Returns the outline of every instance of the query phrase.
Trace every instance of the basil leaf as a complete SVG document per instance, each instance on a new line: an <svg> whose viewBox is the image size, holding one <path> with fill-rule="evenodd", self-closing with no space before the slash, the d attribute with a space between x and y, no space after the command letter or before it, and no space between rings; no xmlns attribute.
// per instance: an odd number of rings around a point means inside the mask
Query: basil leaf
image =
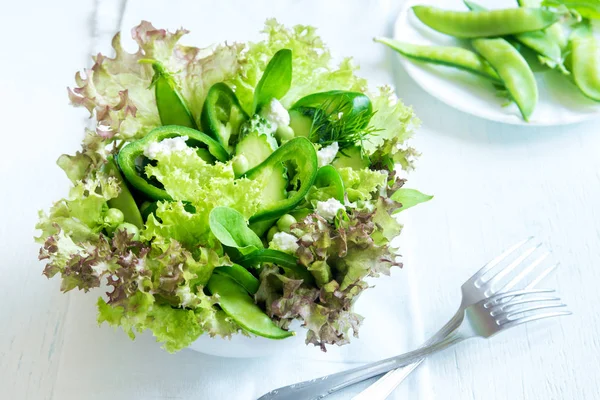
<svg viewBox="0 0 600 400"><path fill-rule="evenodd" d="M402 204L401 208L395 211L396 213L402 211L419 204L431 200L434 196L424 194L414 189L400 188L389 198Z"/></svg>
<svg viewBox="0 0 600 400"><path fill-rule="evenodd" d="M277 52L269 62L259 82L256 87L254 94L254 110L257 111L259 107L265 104L274 98L279 99L285 95L291 87L292 73L292 53L290 49L282 49Z"/></svg>
<svg viewBox="0 0 600 400"><path fill-rule="evenodd" d="M238 249L243 256L263 247L262 241L248 226L246 220L242 214L235 210L227 207L216 207L209 213L209 226L212 232L219 241L225 246Z"/></svg>

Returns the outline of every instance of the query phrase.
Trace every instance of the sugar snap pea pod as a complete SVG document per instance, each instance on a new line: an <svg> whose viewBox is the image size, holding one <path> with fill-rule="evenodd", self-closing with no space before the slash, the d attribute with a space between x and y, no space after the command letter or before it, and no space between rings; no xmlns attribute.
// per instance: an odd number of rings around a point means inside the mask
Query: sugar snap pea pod
<svg viewBox="0 0 600 400"><path fill-rule="evenodd" d="M551 37L545 31L539 30L541 31L535 31L520 33L510 37L538 53L540 57L540 62L547 65L552 68L557 68L563 72L568 73L563 65L562 52L560 45ZM486 11L486 8L472 1L464 0L464 4L472 11Z"/></svg>
<svg viewBox="0 0 600 400"><path fill-rule="evenodd" d="M244 176L252 180L260 181L269 186L267 190L262 190L261 209L249 219L251 223L277 218L287 213L297 206L304 198L313 184L318 170L318 164L316 152L312 143L304 137L297 137L287 142L270 155L267 159L257 166L246 172ZM281 197L281 192L286 190L278 185L283 163L295 163L296 176L294 180L301 182L294 195L287 197Z"/></svg>
<svg viewBox="0 0 600 400"><path fill-rule="evenodd" d="M269 249L259 249L252 253L244 256L234 261L239 264L249 268L252 267L256 267L263 263L272 263L300 278L306 283L313 283L314 279L312 275L304 266L300 265L298 259L294 256L277 250Z"/></svg>
<svg viewBox="0 0 600 400"><path fill-rule="evenodd" d="M256 335L272 339L283 339L294 335L294 332L284 330L278 327L260 307L255 304L254 300L248 293L246 289L229 277L219 274L213 274L208 282L207 287L211 294L218 296L218 303L225 313L241 327L245 330Z"/></svg>
<svg viewBox="0 0 600 400"><path fill-rule="evenodd" d="M537 84L533 73L527 62L519 52L508 42L500 37L493 39L476 39L471 42L476 51L484 57L496 71L501 78L510 96L516 103L524 119L528 121L536 106L538 99L538 93Z"/></svg>
<svg viewBox="0 0 600 400"><path fill-rule="evenodd" d="M429 27L442 33L461 38L474 38L502 36L543 29L558 21L563 14L546 9L538 8L516 8L469 12L443 10L436 7L420 5L411 7L419 20Z"/></svg>
<svg viewBox="0 0 600 400"><path fill-rule="evenodd" d="M119 209L123 214L125 222L130 223L141 229L144 225L140 211L136 203L134 198L128 188L112 156L110 156L106 165L106 172L111 176L117 179L120 188L119 195L115 198L108 200L109 207Z"/></svg>
<svg viewBox="0 0 600 400"><path fill-rule="evenodd" d="M564 31L562 23L558 22L545 29L546 34L562 49L565 49L568 43L568 39ZM537 8L542 6L542 0L516 0L520 7Z"/></svg>
<svg viewBox="0 0 600 400"><path fill-rule="evenodd" d="M221 274L227 276L235 281L244 288L247 292L251 294L255 294L258 290L260 284L259 280L246 269L238 264L234 264L230 266L221 266L214 269L214 273Z"/></svg>
<svg viewBox="0 0 600 400"><path fill-rule="evenodd" d="M237 140L241 124L250 118L242 108L237 97L230 87L224 83L220 82L215 84L210 88L203 106L201 117L201 125L204 132L215 139L230 152Z"/></svg>
<svg viewBox="0 0 600 400"><path fill-rule="evenodd" d="M571 54L571 61L570 66L575 83L584 95L595 101L600 101L600 40L594 37L593 33L589 25L585 24L579 26L574 30L570 40Z"/></svg>
<svg viewBox="0 0 600 400"><path fill-rule="evenodd" d="M120 150L117 157L117 162L127 181L136 189L150 198L156 200L171 200L171 198L167 193L159 182L154 182L146 178L143 169L143 164L139 163L144 161L144 150L152 143L157 143L165 139L183 136L187 136L188 139L186 143L190 146L199 148L197 152L205 152L208 150L209 155L220 161L224 162L228 160L229 156L227 152L218 142L206 135L194 129L188 128L181 126L164 126L153 130L141 139L129 143Z"/></svg>
<svg viewBox="0 0 600 400"><path fill-rule="evenodd" d="M502 84L501 79L485 59L476 53L466 49L458 47L416 45L385 38L374 38L375 41L386 45L395 50L402 55L415 60L457 68L469 72L476 74L497 84Z"/></svg>
<svg viewBox="0 0 600 400"><path fill-rule="evenodd" d="M161 63L155 60L143 59L139 63L148 63L152 65L154 72L150 87L155 89L155 99L162 125L177 125L197 129L197 125L173 77L164 67Z"/></svg>

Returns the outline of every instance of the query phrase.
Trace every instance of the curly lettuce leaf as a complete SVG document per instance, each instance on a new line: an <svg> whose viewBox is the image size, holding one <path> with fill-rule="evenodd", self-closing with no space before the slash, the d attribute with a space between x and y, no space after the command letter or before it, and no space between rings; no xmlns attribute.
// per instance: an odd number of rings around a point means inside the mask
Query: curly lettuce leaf
<svg viewBox="0 0 600 400"><path fill-rule="evenodd" d="M348 200L352 202L359 200L369 200L373 198L373 194L386 185L387 181L387 173L384 171L377 171L366 168L358 170L347 167L339 168L338 171L344 183L344 187L348 196Z"/></svg>

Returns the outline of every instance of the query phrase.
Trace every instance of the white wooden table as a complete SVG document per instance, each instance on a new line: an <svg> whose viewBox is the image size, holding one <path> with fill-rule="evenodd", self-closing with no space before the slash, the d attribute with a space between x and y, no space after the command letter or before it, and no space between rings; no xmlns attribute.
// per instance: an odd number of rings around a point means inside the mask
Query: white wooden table
<svg viewBox="0 0 600 400"><path fill-rule="evenodd" d="M58 280L48 281L41 276L42 265L36 261L37 247L32 241L37 212L65 194L69 185L53 162L61 152L77 150L86 114L68 106L65 87L73 84L74 71L90 64L89 54L107 50L110 36L121 26L127 30L144 17L158 26L172 29L182 25L193 31L194 44L207 45L215 41L255 39L266 17L274 16L287 24L303 23L316 25L337 56L355 56L364 75L376 83L395 82L399 96L413 107L424 123L414 142L423 155L409 184L437 197L427 205L415 208L403 235L409 237L404 270L394 276L408 279L415 318L407 323L415 344L440 326L456 307L461 283L488 258L519 238L534 234L545 240L562 266L549 283L557 288L576 315L565 319L515 329L492 340L467 343L430 358L393 397L417 399L600 399L600 314L596 309L600 296L600 120L567 127L537 129L496 124L455 111L422 91L404 73L393 55L371 42L372 36L389 33L400 3L385 1L229 1L216 5L209 1L147 1L57 0L5 4L0 15L3 37L0 77L1 143L0 176L0 397L8 399L250 399L273 387L347 368L346 364L296 360L232 360L206 356L187 351L172 355L162 352L148 335L131 343L123 333L95 325L94 297L77 293L61 295ZM365 384L337 396L347 399Z"/></svg>

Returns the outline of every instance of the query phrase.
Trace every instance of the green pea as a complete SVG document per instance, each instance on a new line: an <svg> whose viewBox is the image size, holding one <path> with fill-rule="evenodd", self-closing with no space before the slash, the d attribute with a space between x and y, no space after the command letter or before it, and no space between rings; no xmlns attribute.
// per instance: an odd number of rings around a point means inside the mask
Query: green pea
<svg viewBox="0 0 600 400"><path fill-rule="evenodd" d="M267 234L267 238L268 242L271 242L273 239L274 235L280 231L277 226L273 226L268 230Z"/></svg>
<svg viewBox="0 0 600 400"><path fill-rule="evenodd" d="M136 241L140 239L139 230L136 226L130 223L125 222L120 224L116 227L115 232L124 231L126 231L128 235L133 235L132 239Z"/></svg>
<svg viewBox="0 0 600 400"><path fill-rule="evenodd" d="M524 119L528 121L536 106L538 99L538 90L536 81L534 75L526 61L523 57L510 43L505 40L500 38L494 39L477 39L473 40L472 44L476 51L484 57L496 71L502 80L509 94L517 105Z"/></svg>
<svg viewBox="0 0 600 400"><path fill-rule="evenodd" d="M476 74L493 82L498 84L502 83L501 79L485 59L479 55L466 49L457 47L416 45L385 38L374 38L375 41L386 45L395 50L403 56L419 61L452 67Z"/></svg>
<svg viewBox="0 0 600 400"><path fill-rule="evenodd" d="M547 9L537 8L516 8L492 10L488 11L467 12L444 10L429 6L412 6L413 10L418 19L426 25L435 30L452 36L464 38L473 38L502 36L543 29L557 22L562 14Z"/></svg>
<svg viewBox="0 0 600 400"><path fill-rule="evenodd" d="M272 339L283 339L294 335L294 332L284 330L278 327L273 321L259 306L255 304L254 300L243 287L230 278L219 274L213 274L208 282L207 287L211 294L218 296L218 303L225 313L241 327L245 330L256 335Z"/></svg>
<svg viewBox="0 0 600 400"><path fill-rule="evenodd" d="M124 215L122 211L116 208L109 208L105 214L104 217L104 222L106 226L111 227L115 227L124 222Z"/></svg>
<svg viewBox="0 0 600 400"><path fill-rule="evenodd" d="M297 221L293 216L289 214L285 214L278 220L276 224L280 231L289 233L291 225L292 225L298 222Z"/></svg>
<svg viewBox="0 0 600 400"><path fill-rule="evenodd" d="M185 100L181 94L173 77L165 68L161 63L155 60L141 59L140 63L150 63L154 71L154 75L150 86L155 88L155 99L162 126L175 125L182 126L198 130L197 125Z"/></svg>
<svg viewBox="0 0 600 400"><path fill-rule="evenodd" d="M233 161L232 166L235 176L240 176L244 174L249 168L249 163L247 158L242 154L238 155L237 155Z"/></svg>
<svg viewBox="0 0 600 400"><path fill-rule="evenodd" d="M280 125L277 129L275 134L280 143L293 139L295 135L294 131L290 126Z"/></svg>

